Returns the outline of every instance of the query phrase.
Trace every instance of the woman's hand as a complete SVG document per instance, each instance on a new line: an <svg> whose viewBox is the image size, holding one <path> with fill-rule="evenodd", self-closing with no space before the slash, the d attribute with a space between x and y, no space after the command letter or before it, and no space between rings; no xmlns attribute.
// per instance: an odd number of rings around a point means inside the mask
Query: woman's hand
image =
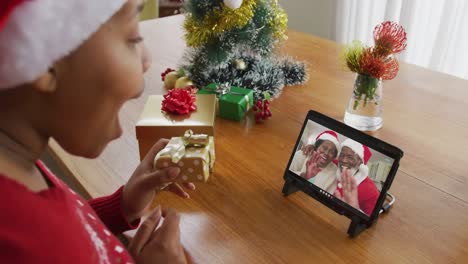
<svg viewBox="0 0 468 264"><path fill-rule="evenodd" d="M358 209L360 209L359 205L358 194L357 184L355 178L351 175L351 171L348 169L343 169L341 173L341 177L342 181L341 180L343 193L342 195L337 191L335 191L335 196L352 206Z"/></svg>
<svg viewBox="0 0 468 264"><path fill-rule="evenodd" d="M169 141L166 139L161 139L151 149L137 168L127 183L124 187L122 205L123 211L129 222L132 222L141 217L145 209L149 206L157 192L164 190L170 191L183 198L190 198L189 194L184 189L181 185L175 182L179 176L180 170L178 167L167 167L169 168L155 170L153 167L153 162L156 154L164 148ZM196 186L192 183L184 183L183 186L188 189L194 190Z"/></svg>
<svg viewBox="0 0 468 264"><path fill-rule="evenodd" d="M307 180L312 178L316 176L322 169L323 168L319 168L317 162L319 157L319 153L317 151L313 151L311 156L307 162L306 165L306 172L305 177Z"/></svg>
<svg viewBox="0 0 468 264"><path fill-rule="evenodd" d="M194 263L194 262L190 255L183 247L180 240L180 231L179 227L180 217L174 210L161 210L159 206L141 225L135 236L129 245L128 250L138 264L152 263L170 263L179 264ZM157 228L161 221L162 221L161 227Z"/></svg>
<svg viewBox="0 0 468 264"><path fill-rule="evenodd" d="M314 151L314 145L308 144L310 145L306 145L301 148L303 149L301 149L304 155L307 156Z"/></svg>

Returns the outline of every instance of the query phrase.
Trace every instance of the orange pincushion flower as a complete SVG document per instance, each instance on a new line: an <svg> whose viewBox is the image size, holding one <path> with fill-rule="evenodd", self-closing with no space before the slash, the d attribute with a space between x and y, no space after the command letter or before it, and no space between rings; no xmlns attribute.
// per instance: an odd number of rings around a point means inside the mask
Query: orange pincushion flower
<svg viewBox="0 0 468 264"><path fill-rule="evenodd" d="M389 57L391 58L387 58L385 62L386 68L385 72L382 76L381 78L384 80L391 80L395 78L396 77L399 70L399 64L397 59L393 57Z"/></svg>
<svg viewBox="0 0 468 264"><path fill-rule="evenodd" d="M366 48L362 54L360 60L360 73L365 74L372 77L380 79L385 73L386 71L386 65L384 61L381 57L374 53L372 48Z"/></svg>
<svg viewBox="0 0 468 264"><path fill-rule="evenodd" d="M373 34L376 47L375 47L377 54L385 57L391 54L395 54L400 52L404 50L407 46L406 42L407 38L404 28L400 25L394 22L387 21L375 26Z"/></svg>
<svg viewBox="0 0 468 264"><path fill-rule="evenodd" d="M354 72L374 78L384 80L390 80L396 77L399 70L399 64L397 60L393 55L402 51L406 48L406 33L403 27L393 22L387 21L376 26L373 33L376 46L374 47L365 47L360 42L356 41L351 45L344 48L343 53L343 57L349 69Z"/></svg>
<svg viewBox="0 0 468 264"><path fill-rule="evenodd" d="M360 73L379 79L388 80L395 78L398 72L399 68L399 64L396 58L392 57L383 57L378 54L376 48L366 48L362 54L359 61L360 69Z"/></svg>

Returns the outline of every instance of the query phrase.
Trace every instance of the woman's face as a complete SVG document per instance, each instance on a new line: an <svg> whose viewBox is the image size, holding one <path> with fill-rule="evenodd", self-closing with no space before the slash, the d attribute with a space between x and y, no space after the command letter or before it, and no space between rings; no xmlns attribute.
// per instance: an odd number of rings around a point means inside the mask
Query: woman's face
<svg viewBox="0 0 468 264"><path fill-rule="evenodd" d="M47 98L50 136L54 138L66 150L72 154L90 158L97 157L109 142L121 136L122 130L118 118L119 111L124 103L130 99L139 97L143 90L144 81L143 76L142 39L139 32L138 21L143 2L142 0L129 0L122 8L93 35L75 51L54 65L57 86L56 91Z"/></svg>
<svg viewBox="0 0 468 264"><path fill-rule="evenodd" d="M325 167L336 157L337 151L336 147L334 143L328 140L324 140L317 149L319 156L317 164L320 167Z"/></svg>

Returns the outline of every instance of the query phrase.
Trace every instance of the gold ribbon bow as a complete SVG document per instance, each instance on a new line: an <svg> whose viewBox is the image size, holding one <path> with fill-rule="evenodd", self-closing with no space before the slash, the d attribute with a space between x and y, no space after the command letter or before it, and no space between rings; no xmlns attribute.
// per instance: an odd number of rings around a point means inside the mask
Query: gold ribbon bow
<svg viewBox="0 0 468 264"><path fill-rule="evenodd" d="M192 130L187 130L184 134L183 140L186 147L204 147L208 145L209 143L209 136L205 134L194 134Z"/></svg>
<svg viewBox="0 0 468 264"><path fill-rule="evenodd" d="M186 147L195 147L199 148L206 147L209 143L209 136L205 134L194 134L192 130L187 130L182 138L173 138L169 143L158 155L161 156L166 156L166 155L170 156L173 163L177 163L184 157L185 153Z"/></svg>

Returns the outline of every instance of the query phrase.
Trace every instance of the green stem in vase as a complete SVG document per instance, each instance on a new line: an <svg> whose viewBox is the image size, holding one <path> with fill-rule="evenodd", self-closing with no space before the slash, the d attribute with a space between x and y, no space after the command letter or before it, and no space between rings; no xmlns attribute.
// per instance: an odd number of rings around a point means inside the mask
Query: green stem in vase
<svg viewBox="0 0 468 264"><path fill-rule="evenodd" d="M355 100L353 106L353 110L356 110L359 105L359 103L362 99L363 94L364 95L364 99L363 106L365 107L369 101L373 100L379 84L379 79L366 75L362 74L358 74L358 75L355 82L354 93Z"/></svg>

